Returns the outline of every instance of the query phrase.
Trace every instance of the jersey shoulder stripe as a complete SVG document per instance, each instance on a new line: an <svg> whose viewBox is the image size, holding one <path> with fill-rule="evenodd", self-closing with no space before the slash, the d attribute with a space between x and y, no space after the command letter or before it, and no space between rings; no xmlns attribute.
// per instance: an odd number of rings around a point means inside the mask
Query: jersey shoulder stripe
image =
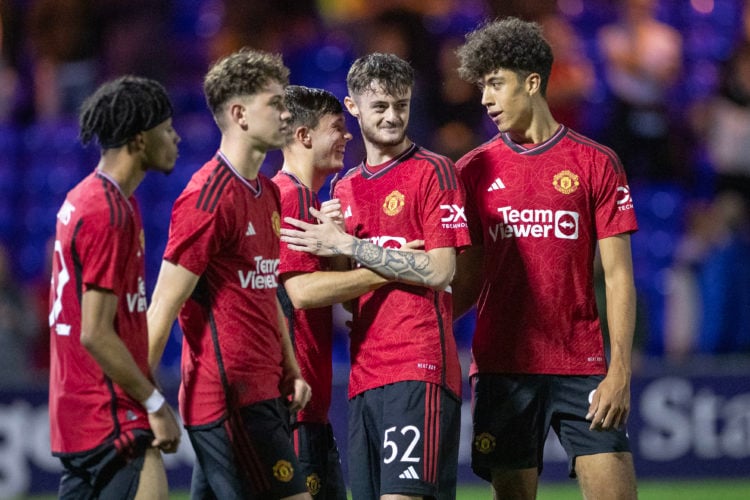
<svg viewBox="0 0 750 500"><path fill-rule="evenodd" d="M109 210L110 220L109 219L110 226L120 228L124 227L125 216L127 209L123 195L118 190L112 183L104 177L99 176Z"/></svg>
<svg viewBox="0 0 750 500"><path fill-rule="evenodd" d="M311 216L309 209L313 206L312 193L305 187L301 185L297 185L296 187L298 199L298 203L299 209L298 219L303 220L308 220Z"/></svg>
<svg viewBox="0 0 750 500"><path fill-rule="evenodd" d="M575 131L569 130L568 137L575 142L592 148L598 151L604 155L610 160L609 162L612 166L617 174L620 174L624 172L624 168L617 154L612 149L597 142Z"/></svg>
<svg viewBox="0 0 750 500"><path fill-rule="evenodd" d="M78 248L78 235L83 225L83 221L79 219L74 229L70 244L74 275L75 279L77 300L80 305L83 297L83 260L80 255Z"/></svg>
<svg viewBox="0 0 750 500"><path fill-rule="evenodd" d="M223 163L219 163L207 178L202 188L196 204L196 208L211 213L214 211L217 204L226 185L232 177L232 173Z"/></svg>
<svg viewBox="0 0 750 500"><path fill-rule="evenodd" d="M282 172L282 174L287 176L295 190L298 200L297 204L299 211L296 218L303 220L308 220L311 216L309 210L313 205L314 201L312 191L299 181L297 177L286 172Z"/></svg>
<svg viewBox="0 0 750 500"><path fill-rule="evenodd" d="M431 151L420 148L420 149L414 158L420 160L426 161L433 165L439 182L440 189L441 191L450 190L456 190L458 187L455 170L452 166L450 160L446 157L435 153Z"/></svg>

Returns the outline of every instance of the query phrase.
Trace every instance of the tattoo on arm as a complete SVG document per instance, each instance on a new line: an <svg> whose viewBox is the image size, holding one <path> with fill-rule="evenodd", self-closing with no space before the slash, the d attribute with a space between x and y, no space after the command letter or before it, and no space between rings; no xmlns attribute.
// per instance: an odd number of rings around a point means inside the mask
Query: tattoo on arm
<svg viewBox="0 0 750 500"><path fill-rule="evenodd" d="M356 239L353 244L352 257L362 265L375 271L386 277L423 284L428 284L431 272L429 268L430 258L426 253L417 253L389 248L384 248L364 240Z"/></svg>

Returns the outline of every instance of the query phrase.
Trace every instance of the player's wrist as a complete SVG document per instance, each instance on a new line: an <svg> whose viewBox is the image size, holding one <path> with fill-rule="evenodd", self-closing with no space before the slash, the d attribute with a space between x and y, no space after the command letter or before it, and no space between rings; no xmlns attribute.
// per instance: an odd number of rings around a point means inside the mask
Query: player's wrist
<svg viewBox="0 0 750 500"><path fill-rule="evenodd" d="M166 401L163 395L155 388L149 397L145 400L140 402L149 414L158 412L162 408Z"/></svg>

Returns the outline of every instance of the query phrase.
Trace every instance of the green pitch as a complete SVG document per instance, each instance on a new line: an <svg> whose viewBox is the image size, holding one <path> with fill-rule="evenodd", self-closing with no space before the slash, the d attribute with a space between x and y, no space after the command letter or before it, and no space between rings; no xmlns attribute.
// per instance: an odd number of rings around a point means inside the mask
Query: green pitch
<svg viewBox="0 0 750 500"><path fill-rule="evenodd" d="M639 486L639 500L746 500L750 499L750 479L744 480L679 481L640 481ZM571 481L563 483L543 483L540 487L537 500L580 500L581 496L575 483ZM492 498L489 486L481 484L473 485L465 485L458 486L457 500L488 500ZM175 492L169 496L175 500L188 500L189 496L186 492ZM57 497L53 495L25 497L30 500L51 500Z"/></svg>

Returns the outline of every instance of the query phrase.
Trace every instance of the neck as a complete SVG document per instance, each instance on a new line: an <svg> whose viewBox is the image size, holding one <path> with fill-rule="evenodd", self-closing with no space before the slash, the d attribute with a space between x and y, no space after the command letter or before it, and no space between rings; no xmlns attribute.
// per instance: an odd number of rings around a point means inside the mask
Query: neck
<svg viewBox="0 0 750 500"><path fill-rule="evenodd" d="M540 105L535 107L532 117L527 127L522 130L510 130L509 134L512 140L519 144L537 144L545 142L555 134L560 125L553 117L547 105Z"/></svg>
<svg viewBox="0 0 750 500"><path fill-rule="evenodd" d="M126 197L130 197L134 192L145 176L145 170L141 165L128 151L127 145L120 148L105 150L100 159L97 169L104 173L116 182Z"/></svg>
<svg viewBox="0 0 750 500"><path fill-rule="evenodd" d="M379 165L395 158L411 147L412 141L406 136L403 141L397 145L386 145L376 144L365 140L365 144L367 163L371 165Z"/></svg>
<svg viewBox="0 0 750 500"><path fill-rule="evenodd" d="M315 168L311 161L307 160L296 155L285 149L284 152L284 162L282 166L282 170L293 175L303 184L315 193L319 192L325 182L327 174Z"/></svg>
<svg viewBox="0 0 750 500"><path fill-rule="evenodd" d="M229 161L241 176L249 180L255 180L266 156L266 151L247 147L242 144L238 141L228 139L226 136L223 136L220 146L220 151Z"/></svg>

